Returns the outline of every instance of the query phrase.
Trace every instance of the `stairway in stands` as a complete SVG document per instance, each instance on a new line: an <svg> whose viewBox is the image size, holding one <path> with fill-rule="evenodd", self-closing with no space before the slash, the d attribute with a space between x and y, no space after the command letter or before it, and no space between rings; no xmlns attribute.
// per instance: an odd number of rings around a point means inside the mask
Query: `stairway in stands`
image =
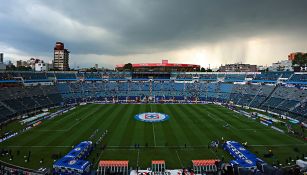
<svg viewBox="0 0 307 175"><path fill-rule="evenodd" d="M248 105L249 108L251 105L258 96L260 93L262 89L261 88L260 86L259 89L258 89L256 94L253 98Z"/></svg>
<svg viewBox="0 0 307 175"><path fill-rule="evenodd" d="M13 114L17 112L9 106L4 103L1 101L0 100L0 105L4 106L5 107L13 113Z"/></svg>
<svg viewBox="0 0 307 175"><path fill-rule="evenodd" d="M259 104L258 108L259 108L266 102L270 99L272 95L276 90L279 86L280 85L276 85L274 88L266 98Z"/></svg>
<svg viewBox="0 0 307 175"><path fill-rule="evenodd" d="M289 109L289 111L293 111L293 110L306 102L307 102L307 97L300 102L296 104L296 105Z"/></svg>

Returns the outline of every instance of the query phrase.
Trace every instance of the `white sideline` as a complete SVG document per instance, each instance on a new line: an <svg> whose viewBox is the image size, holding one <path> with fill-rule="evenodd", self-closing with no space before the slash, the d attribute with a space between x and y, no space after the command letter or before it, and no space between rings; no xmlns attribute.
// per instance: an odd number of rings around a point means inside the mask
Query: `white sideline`
<svg viewBox="0 0 307 175"><path fill-rule="evenodd" d="M260 145L262 144L256 145L249 145L247 146L258 147L268 147L266 146L273 147L281 147L296 146L305 146L306 145L307 147L307 143L302 143L304 144L281 144L267 145Z"/></svg>

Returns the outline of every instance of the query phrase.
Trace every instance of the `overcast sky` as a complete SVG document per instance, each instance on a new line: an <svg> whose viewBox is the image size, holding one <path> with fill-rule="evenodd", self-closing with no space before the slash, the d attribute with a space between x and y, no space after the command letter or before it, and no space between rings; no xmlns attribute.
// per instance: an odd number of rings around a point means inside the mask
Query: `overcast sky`
<svg viewBox="0 0 307 175"><path fill-rule="evenodd" d="M289 52L298 51L307 52L307 0L301 0L88 0L0 0L0 52L5 53L5 59L18 60L33 57L49 60L53 59L53 48L56 41L62 41L71 52L70 66L73 68L78 66L83 67L92 66L96 63L103 67L114 68L115 64L131 63L150 63L159 62L163 59L167 59L171 62L200 64L205 67L216 67L222 64L239 62L263 65L268 65L279 60L285 60Z"/></svg>

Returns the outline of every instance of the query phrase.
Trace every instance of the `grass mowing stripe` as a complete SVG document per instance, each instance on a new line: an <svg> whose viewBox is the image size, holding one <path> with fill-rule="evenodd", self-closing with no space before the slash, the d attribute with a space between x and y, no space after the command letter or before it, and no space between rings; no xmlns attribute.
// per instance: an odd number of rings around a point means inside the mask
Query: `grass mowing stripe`
<svg viewBox="0 0 307 175"><path fill-rule="evenodd" d="M229 131L229 133L232 133L232 138L228 138L228 139L237 140L242 142L246 142L244 141L249 140L249 143L252 140L256 141L260 139L261 141L262 136L258 134L257 133L254 137L255 133L241 132L236 131L235 129L230 128ZM211 106L206 106L211 113L213 113L214 116L219 117L224 117L224 114L223 114L225 110L229 111L228 109L224 109L220 108L219 110L214 110L213 112L212 108L209 107ZM229 120L230 123L235 126L240 125L242 126L240 127L247 127L245 128L254 127L251 125L255 123L249 123L235 124L235 122L236 118L231 118L232 120ZM241 136L239 138L238 133L240 133ZM234 121L232 121L233 119Z"/></svg>
<svg viewBox="0 0 307 175"><path fill-rule="evenodd" d="M152 125L153 137L154 141L153 139L154 143L154 146L158 145L156 143L156 136L154 128L155 124L153 121ZM150 108L150 112L154 112L152 110L152 106L153 105L149 104Z"/></svg>
<svg viewBox="0 0 307 175"><path fill-rule="evenodd" d="M202 105L193 105L189 106L191 109L191 119L194 123L200 130L201 133L207 137L205 145L206 144L207 144L211 141L218 139L219 139L224 135L223 133L225 132L225 128L220 125L222 125L221 123L211 119L211 118L206 117L209 115L205 115L208 113L201 112L201 109ZM213 131L211 130L215 130L215 132L210 132L208 131Z"/></svg>
<svg viewBox="0 0 307 175"><path fill-rule="evenodd" d="M184 126L184 130L185 130L184 134L186 135L189 140L190 144L186 144L189 145L202 145L203 143L201 140L200 135L196 132L200 132L197 128L194 123L190 118L191 117L190 108L186 108L185 105L180 105L177 107L176 107L173 105L171 105L171 109L172 108L177 111L178 111L179 115L177 116L176 117L180 123L180 126Z"/></svg>
<svg viewBox="0 0 307 175"><path fill-rule="evenodd" d="M130 145L134 145L133 144L141 142L145 136L145 131L143 130L144 124L145 123L136 120L131 116L132 117L131 119L134 123L135 124L132 138L131 137L131 141ZM141 113L143 113L144 112L146 108L145 105L135 105L137 106L136 110L136 114Z"/></svg>
<svg viewBox="0 0 307 175"><path fill-rule="evenodd" d="M168 120L158 124L159 128L158 126L159 131L161 131L159 136L158 145L171 146L177 146L178 144L177 139L179 139L179 138L176 133L173 129L172 125L171 125L173 118L172 120L172 115L171 118ZM158 106L156 105L155 109L159 112L165 113L169 115L170 115L168 109L167 105Z"/></svg>
<svg viewBox="0 0 307 175"><path fill-rule="evenodd" d="M282 141L283 143L285 134L283 134L277 131L271 129L272 130L270 130L265 132L260 130L259 131L257 130L252 131L252 134L255 131L261 133L263 133L264 138L261 139L264 139L268 142L266 143L269 144L273 142L278 142ZM255 121L256 122L250 123L244 123L248 128L253 127L259 127L259 129L270 129L270 128L267 127ZM293 137L291 137L292 140L296 142L301 142L301 143L303 142ZM241 118L245 116L240 116ZM260 135L262 134L258 134L256 135ZM219 111L218 109L217 112ZM222 108L221 106L220 108ZM260 139L262 138L258 138Z"/></svg>
<svg viewBox="0 0 307 175"><path fill-rule="evenodd" d="M153 136L154 140L154 146L156 146L156 138L154 128L154 123L152 123Z"/></svg>
<svg viewBox="0 0 307 175"><path fill-rule="evenodd" d="M171 109L172 105L165 105L165 109L167 114L170 114L170 120L165 122L171 122L170 125L172 133L171 135L175 135L175 137L173 138L167 138L169 139L168 142L169 142L174 139L175 139L177 144L183 146L184 144L191 145L188 143L190 143L187 136L183 133L185 133L182 127L182 123L178 123L180 122L176 119L178 119L180 114L176 111L177 109L172 108Z"/></svg>
<svg viewBox="0 0 307 175"><path fill-rule="evenodd" d="M41 128L34 128L30 130L23 133L19 135L18 140L19 145L32 145L37 141L42 139L39 138L44 138L50 134L44 133L35 132L38 131L36 130ZM16 142L16 136L15 138L9 139L6 144L10 144ZM41 125L37 127L48 127L49 124L51 124L51 123L47 124L46 125L44 121ZM59 116L57 117L61 117L63 116ZM70 114L65 114L68 115Z"/></svg>
<svg viewBox="0 0 307 175"><path fill-rule="evenodd" d="M191 119L195 124L200 129L203 134L207 136L207 140L206 144L208 144L208 142L214 140L219 139L223 136L222 132L223 134L225 131L225 129L220 122L212 120L211 119L211 118L206 117L209 115L205 115L206 113L201 112L200 108L201 110L202 105L191 105L190 107L189 105L191 115ZM216 132L209 132L207 131L212 131L214 130Z"/></svg>
<svg viewBox="0 0 307 175"><path fill-rule="evenodd" d="M108 123L109 123L108 128L108 135L107 137L108 145L120 145L121 137L121 135L117 132L117 128L120 127L121 127L120 124L123 120L125 116L126 118L127 116L121 114L125 114L125 112L127 109L127 105L116 105L116 107L112 113L109 115L113 115L109 118ZM113 139L108 139L111 138Z"/></svg>
<svg viewBox="0 0 307 175"><path fill-rule="evenodd" d="M231 138L227 137L229 138L226 137L226 139L236 140L240 142L245 142L248 137L249 142L253 142L251 143L258 142L256 141L260 138L251 137L251 133L245 132L239 132L234 129L228 129L228 133L231 133ZM221 117L223 114L223 110L219 111L218 110L214 110L210 107L212 106L205 106L205 107L213 116L217 117ZM229 120L228 122L232 125L236 127L238 125L240 125L240 124L236 123L236 121ZM241 127L246 127L246 124L241 124L241 125ZM232 119L235 120L235 118ZM262 136L257 136L260 137Z"/></svg>
<svg viewBox="0 0 307 175"><path fill-rule="evenodd" d="M155 139L156 146L162 146L166 144L167 140L169 140L169 139L165 137L164 129L163 129L166 124L170 121L168 120L161 122L157 122L153 124L153 127ZM151 104L152 111L154 112L165 113L161 108L158 108L158 106L154 104Z"/></svg>
<svg viewBox="0 0 307 175"><path fill-rule="evenodd" d="M182 167L184 167L181 160L177 150L176 149L176 154L178 159L181 166Z"/></svg>
<svg viewBox="0 0 307 175"><path fill-rule="evenodd" d="M72 145L75 145L81 141L85 140L89 140L88 139L90 133L88 129L87 129L89 125L84 125L84 127L82 127L82 129L70 131L70 130L64 134L60 135L55 135L58 137L50 137L47 139L43 139L45 140L44 145L50 145L51 143L55 144L56 143L62 145L69 145L72 147ZM91 106L91 113L86 114L88 115L80 116L81 119L85 119L89 117L91 117L96 113L102 110L102 106ZM55 147L49 151L51 152L49 153L55 153L58 151L57 147ZM63 149L62 152L64 154L70 150L71 148L65 148L67 149ZM91 120L87 120L86 122L93 121ZM66 138L69 136L69 139Z"/></svg>
<svg viewBox="0 0 307 175"><path fill-rule="evenodd" d="M250 132L245 131L243 132L239 132L241 137L237 140L242 139L246 140L242 142L248 141L249 144L254 144L265 143L269 146L260 147L262 148L256 147L249 147L250 151L258 153L263 153L259 155L258 156L264 159L263 154L266 154L269 149L272 149L271 145L278 143L285 143L286 140L290 140L284 137L284 134L280 133L277 132L273 130L269 130L265 131L261 130L260 131L254 130L257 132ZM256 122L252 123L253 122L248 122L246 123L245 123L244 127L251 127L255 128L257 126L260 128L268 128ZM291 152L294 150L295 146L291 146L287 147L284 147L283 150L288 150L286 151ZM297 143L301 143L301 141L297 140L295 139L297 138L291 138L292 142ZM218 113L221 110L216 110L214 111ZM275 146L274 150L278 149ZM280 156L283 157L282 153ZM239 117L243 117L245 116L241 116Z"/></svg>
<svg viewBox="0 0 307 175"><path fill-rule="evenodd" d="M31 168L46 167L51 167L53 161L51 158L51 153L58 153L65 154L71 149L69 146L76 143L92 134L94 130L99 128L101 130L108 129L109 133L104 139L103 144L108 144L101 157L96 155L101 153L100 149L94 151L88 159L94 163L101 159L124 159L129 160L129 164L134 167L138 164L142 168L149 167L151 160L158 159L164 159L167 163L167 167L172 168L177 168L181 166L190 166L193 159L211 159L216 156L220 157L224 156L228 160L234 159L229 154L222 150L214 152L207 148L208 142L222 136L226 139L242 142L248 141L248 149L270 163L279 160L283 162L286 158L299 156L307 151L307 145L296 139L287 137L272 130L256 122L250 120L223 107L212 105L152 104L137 104L127 105L121 104L99 105L90 104L85 106L81 106L53 120L49 120L37 128L33 128L33 132L27 136L38 136L38 138L31 141L32 145L20 145L18 141L22 139L28 140L22 136L18 136L5 142L0 144L2 149L10 148L15 156L13 161L9 161L5 155L1 160L8 161L15 164ZM170 115L170 120L152 125L153 124L137 121L132 117L138 113L151 111L165 113ZM71 131L63 132L34 132L36 131L51 128L58 130L68 128L76 123L76 118L82 119ZM23 156L27 154L30 149L32 152L32 157L29 163L25 163ZM264 158L263 155L267 153L269 149L273 150L274 154L273 158ZM231 128L227 129L223 127L224 121L224 120L238 129ZM156 147L145 147L146 142L150 146L154 146L154 134L156 138ZM141 147L139 150L134 148L133 143L139 143ZM38 163L41 158L45 159L43 164ZM20 156L16 156L17 149L21 152ZM181 164L178 159L177 154L180 156ZM187 143L187 148L183 148L185 143ZM56 127L60 122L61 126ZM7 144L10 143L11 147Z"/></svg>
<svg viewBox="0 0 307 175"><path fill-rule="evenodd" d="M62 143L63 145L70 144L74 145L84 140L89 140L90 135L91 135L93 130L92 126L95 125L96 121L101 117L97 116L107 110L101 105L93 105L93 110L87 115L83 118L81 119L88 119L86 120L82 120L76 127L80 125L82 125L82 127L75 128L74 130L70 130L64 135L68 135L70 138L71 139L67 139L63 138L63 142Z"/></svg>
<svg viewBox="0 0 307 175"><path fill-rule="evenodd" d="M147 122L145 122L137 121L140 122L143 124L143 130L142 130L144 133L143 142L144 140L143 144L150 146L154 146L154 138L152 130L152 124ZM143 112L150 112L150 106L147 104L145 104L145 111ZM138 145L140 142L142 141L138 142Z"/></svg>
<svg viewBox="0 0 307 175"><path fill-rule="evenodd" d="M84 106L81 106L80 108L72 110L71 112L63 114L65 116L59 116L54 118L54 119L48 121L52 121L51 123L45 126L41 126L44 128L42 129L38 128L37 132L38 131L42 130L43 131L62 130L66 130L67 128L67 127L66 123L69 122L73 121L73 120L82 116L87 113L87 112L93 108L93 106L92 105L88 105ZM66 116L65 114L67 114Z"/></svg>
<svg viewBox="0 0 307 175"><path fill-rule="evenodd" d="M123 123L119 123L121 126L118 130L121 136L120 143L119 145L132 145L132 142L133 138L132 138L134 134L136 125L136 121L134 119L134 115L136 115L138 110L138 106L136 105L130 105L128 106L127 107L127 111L126 111L124 116L121 116L124 118Z"/></svg>

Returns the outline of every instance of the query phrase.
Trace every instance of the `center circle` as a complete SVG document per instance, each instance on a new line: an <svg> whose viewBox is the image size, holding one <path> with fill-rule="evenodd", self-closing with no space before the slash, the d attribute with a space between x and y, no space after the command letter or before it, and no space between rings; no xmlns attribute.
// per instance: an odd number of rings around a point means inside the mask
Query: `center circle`
<svg viewBox="0 0 307 175"><path fill-rule="evenodd" d="M147 112L145 113L141 113L134 116L135 119L139 121L146 122L161 122L165 121L169 119L169 115L161 113L151 112Z"/></svg>

